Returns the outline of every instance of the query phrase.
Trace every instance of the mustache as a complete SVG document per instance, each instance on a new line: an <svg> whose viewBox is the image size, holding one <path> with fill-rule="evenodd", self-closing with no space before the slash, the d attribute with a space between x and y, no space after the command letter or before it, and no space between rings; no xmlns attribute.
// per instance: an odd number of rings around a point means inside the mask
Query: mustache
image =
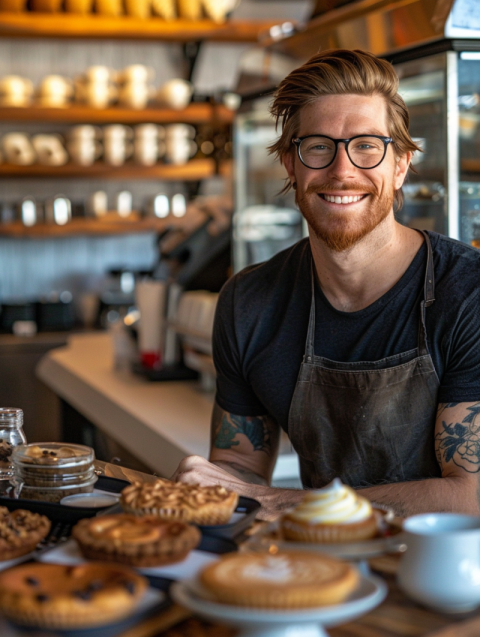
<svg viewBox="0 0 480 637"><path fill-rule="evenodd" d="M325 182L317 184L313 183L308 186L304 194L313 194L321 192L322 194L337 193L341 191L352 193L353 192L357 192L360 194L368 194L377 195L377 189L371 184L363 184L359 182L353 182L347 183L343 182L339 183L329 182Z"/></svg>

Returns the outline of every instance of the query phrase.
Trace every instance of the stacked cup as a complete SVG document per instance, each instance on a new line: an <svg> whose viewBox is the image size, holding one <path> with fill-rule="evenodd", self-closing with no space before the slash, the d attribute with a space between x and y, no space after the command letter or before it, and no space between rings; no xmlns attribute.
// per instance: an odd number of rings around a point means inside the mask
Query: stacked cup
<svg viewBox="0 0 480 637"><path fill-rule="evenodd" d="M73 86L72 81L68 78L63 77L59 75L49 75L44 77L39 87L38 94L38 100L40 105L48 107L53 107L62 108L68 106L70 99L73 94Z"/></svg>
<svg viewBox="0 0 480 637"><path fill-rule="evenodd" d="M100 156L101 150L101 143L98 141L101 134L100 128L90 125L79 125L71 128L68 134L67 149L71 159L74 163L85 166L92 165L96 159Z"/></svg>
<svg viewBox="0 0 480 637"><path fill-rule="evenodd" d="M113 84L113 71L108 67L101 65L96 65L88 68L83 76L77 78L75 88L77 101L85 103L94 108L107 108L116 97L116 90Z"/></svg>
<svg viewBox="0 0 480 637"><path fill-rule="evenodd" d="M163 154L164 142L158 139L164 136L164 131L163 127L152 124L142 124L135 127L134 150L134 162L140 165L150 166L155 164L160 156Z"/></svg>
<svg viewBox="0 0 480 637"><path fill-rule="evenodd" d="M119 124L112 124L114 125L105 126L103 130L104 142L104 159L107 164L114 166L120 166L124 164L127 158L131 155L132 149L132 144L131 140L133 132L130 127Z"/></svg>
<svg viewBox="0 0 480 637"><path fill-rule="evenodd" d="M165 129L165 161L168 163L178 165L186 163L195 153L197 149L197 145L194 140L196 133L194 126L181 123L169 125Z"/></svg>
<svg viewBox="0 0 480 637"><path fill-rule="evenodd" d="M119 81L120 85L119 94L119 101L122 105L130 108L141 109L145 108L150 98L155 94L155 90L151 83L154 79L155 71L153 68L140 64L133 64L125 68L119 75Z"/></svg>

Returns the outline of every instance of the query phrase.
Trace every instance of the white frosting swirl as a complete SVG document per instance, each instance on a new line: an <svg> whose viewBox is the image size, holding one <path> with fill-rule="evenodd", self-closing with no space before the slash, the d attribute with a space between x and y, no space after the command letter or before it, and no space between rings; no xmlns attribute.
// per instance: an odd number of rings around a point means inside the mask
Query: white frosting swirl
<svg viewBox="0 0 480 637"><path fill-rule="evenodd" d="M288 514L290 519L313 524L347 524L359 522L368 519L372 514L372 508L369 501L356 493L352 488L343 484L340 479L336 478L322 489L308 491L299 505Z"/></svg>

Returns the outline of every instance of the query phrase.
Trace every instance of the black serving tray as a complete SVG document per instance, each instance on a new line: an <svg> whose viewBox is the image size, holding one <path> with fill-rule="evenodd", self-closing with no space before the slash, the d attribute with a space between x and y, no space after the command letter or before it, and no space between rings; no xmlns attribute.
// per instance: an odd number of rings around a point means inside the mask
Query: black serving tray
<svg viewBox="0 0 480 637"><path fill-rule="evenodd" d="M246 529L250 527L254 520L256 515L261 507L259 502L248 497L240 496L238 504L235 512L245 514L237 521L221 525L198 525L201 531L203 536L211 536L228 539L234 539L243 533Z"/></svg>
<svg viewBox="0 0 480 637"><path fill-rule="evenodd" d="M133 372L146 378L151 381L174 381L195 380L199 378L199 374L198 371L191 369L181 364L171 365L166 365L159 369L155 369L144 367L140 362L134 362L131 367Z"/></svg>
<svg viewBox="0 0 480 637"><path fill-rule="evenodd" d="M63 505L59 503L54 503L20 498L16 499L3 496L0 496L0 506L4 506L11 511L19 509L24 509L47 516L54 523L73 524L84 518L93 517L101 512L103 513L109 510L113 511L118 509L118 505L111 505L107 507L72 507ZM119 493L131 483L115 478L103 476L99 476L94 488L115 493Z"/></svg>

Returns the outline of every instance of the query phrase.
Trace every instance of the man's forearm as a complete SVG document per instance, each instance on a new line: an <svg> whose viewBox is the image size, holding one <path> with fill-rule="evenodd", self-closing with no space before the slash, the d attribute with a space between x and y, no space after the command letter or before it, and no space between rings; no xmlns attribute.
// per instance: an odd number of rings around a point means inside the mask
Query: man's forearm
<svg viewBox="0 0 480 637"><path fill-rule="evenodd" d="M445 511L466 513L474 515L480 515L480 494L473 480L452 476L409 482L394 483L358 489L358 493L366 497L373 502L387 506L392 508L398 516L405 517L419 513Z"/></svg>

